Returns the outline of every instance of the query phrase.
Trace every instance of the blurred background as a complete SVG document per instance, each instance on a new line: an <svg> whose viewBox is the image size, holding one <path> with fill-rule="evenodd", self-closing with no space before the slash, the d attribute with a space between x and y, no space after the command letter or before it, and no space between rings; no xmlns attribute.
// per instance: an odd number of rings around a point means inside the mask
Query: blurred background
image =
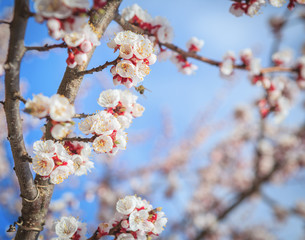
<svg viewBox="0 0 305 240"><path fill-rule="evenodd" d="M135 119L128 131L128 143L126 151L120 151L115 157L93 154L95 167L90 174L81 177L73 176L56 186L44 232L45 240L54 236L51 230L52 222L63 215L73 215L88 224L88 236L93 233L99 223L111 219L115 210L115 203L119 198L129 194L136 194L150 201L154 207L162 207L168 218L168 224L159 239L194 239L204 229L210 229L205 239L305 239L304 228L304 216L297 209L297 205L305 196L305 177L302 164L305 160L304 151L304 93L295 87L292 109L282 122L277 123L271 114L265 121L264 140L260 135L261 120L256 102L264 96L263 88L251 84L246 71L236 70L229 79L221 78L218 68L192 59L188 60L199 67L195 74L189 76L181 74L170 60L151 65L151 71L142 84L147 88L143 96L133 90L139 97L137 101L146 108L143 116ZM260 13L254 17L244 16L237 18L229 12L232 1L170 0L138 1L124 0L119 10L136 3L153 16L165 16L174 28L174 44L184 49L187 41L194 36L206 42L199 55L220 61L228 50L234 51L237 56L241 49L251 48L255 57L261 58L263 68L271 65L272 50L278 42L278 50L291 49L295 59L301 56L305 40L304 27L304 8L298 7L289 13L286 7L276 8L269 5L262 8ZM49 97L55 94L65 71L67 54L65 49L55 49L46 53L28 52L23 61L21 69L23 96L27 99L40 92ZM0 189L0 239L11 239L13 235L5 232L11 224L18 219L21 204L18 186L13 170L13 162L5 129L5 118L2 106L0 106ZM262 184L260 190L248 196L222 219L215 219L247 189L256 178L253 163L260 145L263 153L270 156L276 161L276 156L291 153L286 158L295 162ZM101 91L114 87L109 68L102 72L85 76L76 104L77 113L93 113L102 109L96 102ZM90 62L89 69L116 58L118 54L105 45L121 29L114 21L108 28ZM27 46L38 46L57 42L49 37L46 25L37 23L29 18L25 42ZM32 144L42 136L40 128L46 123L23 113L25 134L28 151L32 154ZM280 42L269 25L270 17L285 17L289 20L282 30ZM14 1L0 0L0 8L3 18L9 13ZM7 31L2 23L0 30L1 47L8 39ZM3 76L1 76L0 89L0 100L4 99ZM245 118L236 118L236 109L240 110ZM285 212L283 219L279 219L279 208ZM250 236L249 230L256 232L256 238ZM1 59L5 59L5 51L1 51Z"/></svg>

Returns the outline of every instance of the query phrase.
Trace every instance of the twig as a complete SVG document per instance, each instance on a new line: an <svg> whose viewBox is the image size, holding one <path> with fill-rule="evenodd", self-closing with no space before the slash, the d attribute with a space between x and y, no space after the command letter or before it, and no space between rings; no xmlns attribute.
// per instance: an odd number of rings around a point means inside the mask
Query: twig
<svg viewBox="0 0 305 240"><path fill-rule="evenodd" d="M107 61L106 63L97 67L87 70L78 72L77 74L80 76L82 76L86 74L91 74L95 72L99 72L108 67L108 66L115 65L119 62L121 58L119 57L116 58L116 59L110 62Z"/></svg>
<svg viewBox="0 0 305 240"><path fill-rule="evenodd" d="M67 48L67 47L66 43L62 42L64 43L56 44L52 45L46 44L43 46L28 46L26 47L26 51L36 50L37 51L49 51L50 49L59 48Z"/></svg>
<svg viewBox="0 0 305 240"><path fill-rule="evenodd" d="M66 141L72 141L87 142L93 142L96 137L97 136L94 136L90 138L75 137L67 138L63 138L59 140L54 140L57 141L61 141L59 142Z"/></svg>
<svg viewBox="0 0 305 240"><path fill-rule="evenodd" d="M184 50L173 44L169 43L163 43L159 42L159 45L163 46L186 57L192 58L211 65L219 67L222 62L204 57L194 52L189 52ZM114 20L126 30L130 30L135 32L138 33L151 35L151 34L136 26L126 21L118 14ZM280 72L293 72L296 70L293 68L283 68L285 67L271 66L273 67L269 67L261 69L261 73ZM236 69L244 70L249 71L249 67L243 64L240 64L232 66Z"/></svg>
<svg viewBox="0 0 305 240"><path fill-rule="evenodd" d="M253 183L249 188L244 191L239 193L235 201L219 214L217 218L218 221L222 220L232 211L249 197L256 192L260 190L261 186L266 182L270 180L270 179L275 173L281 169L282 169L285 164L277 162L268 174L260 178L255 179ZM194 239L194 240L198 240L203 239L209 233L210 229L208 228L204 228Z"/></svg>
<svg viewBox="0 0 305 240"><path fill-rule="evenodd" d="M12 24L8 21L4 20L0 20L0 24Z"/></svg>
<svg viewBox="0 0 305 240"><path fill-rule="evenodd" d="M86 117L94 115L95 114L91 114L79 113L81 114L76 114L72 117L75 118L86 118Z"/></svg>
<svg viewBox="0 0 305 240"><path fill-rule="evenodd" d="M25 104L27 101L21 96L19 92L15 93L13 95L13 100L16 100L17 99L21 101Z"/></svg>

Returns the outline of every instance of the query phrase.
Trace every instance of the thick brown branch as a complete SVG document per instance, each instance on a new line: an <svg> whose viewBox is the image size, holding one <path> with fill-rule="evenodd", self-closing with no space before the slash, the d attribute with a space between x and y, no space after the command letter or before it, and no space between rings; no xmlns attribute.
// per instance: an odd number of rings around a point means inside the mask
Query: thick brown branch
<svg viewBox="0 0 305 240"><path fill-rule="evenodd" d="M222 61L218 61L204 57L194 52L189 52L184 50L173 44L169 43L163 43L159 42L160 45L165 47L184 56L185 58L189 57L214 66L220 66L221 62ZM142 29L126 21L118 14L117 15L115 19L115 20L118 24L122 26L122 28L126 30L130 30L137 33L150 35ZM293 72L296 70L293 68L287 68L275 66L271 67L261 69L261 73L280 72ZM238 65L234 65L234 68L237 69L249 71L248 67L242 64Z"/></svg>
<svg viewBox="0 0 305 240"><path fill-rule="evenodd" d="M29 46L25 47L26 49L26 51L36 50L37 51L49 51L50 49L59 48L67 48L66 42L65 44L64 42L60 44L56 44L52 45L46 44L43 46Z"/></svg>
<svg viewBox="0 0 305 240"><path fill-rule="evenodd" d="M45 218L48 210L50 201L53 193L54 185L49 183L48 179L46 179L36 174L35 182L40 188L40 195L36 202L27 204L31 204L31 207L24 211L28 220L28 223L30 223L34 226L41 229L44 223ZM80 76L78 73L85 70L87 67L95 49L94 47L93 49L88 55L88 61L84 64L73 69L67 67L61 83L58 89L57 93L63 95L68 98L71 103L74 103L76 97L83 79L83 75ZM122 0L109 0L103 12L99 11L92 15L90 20L91 24L90 25L94 28L94 32L98 33L100 38L109 24L113 19ZM37 239L39 235L40 231L35 230L31 229L26 229L18 228L18 232L26 232L26 234L35 236L31 238L14 238L17 240ZM52 139L50 132L51 126L50 122L47 124L45 138L48 139ZM25 225L25 219L23 219Z"/></svg>
<svg viewBox="0 0 305 240"><path fill-rule="evenodd" d="M6 116L8 131L8 138L10 143L15 165L14 168L19 182L21 195L23 199L34 200L38 193L34 183L33 178L28 161L30 161L24 143L22 125L22 120L20 116L20 108L19 103L20 97L20 64L25 52L24 39L27 22L27 18L24 13L24 9L28 9L28 0L15 0L14 17L10 25L10 36L8 52L6 63L7 66L5 76L5 102L4 107ZM27 213L29 210L29 205L23 200L22 216L23 222L22 226L18 228L18 232L15 238L17 240L35 239L35 234L29 233L29 234L24 231L25 228L32 228L37 226L31 224L27 219Z"/></svg>
<svg viewBox="0 0 305 240"><path fill-rule="evenodd" d="M106 63L97 67L93 68L92 69L78 72L78 75L81 76L88 74L91 74L95 72L99 72L108 67L109 66L115 65L119 62L121 58L119 57L114 60L110 62L107 61Z"/></svg>

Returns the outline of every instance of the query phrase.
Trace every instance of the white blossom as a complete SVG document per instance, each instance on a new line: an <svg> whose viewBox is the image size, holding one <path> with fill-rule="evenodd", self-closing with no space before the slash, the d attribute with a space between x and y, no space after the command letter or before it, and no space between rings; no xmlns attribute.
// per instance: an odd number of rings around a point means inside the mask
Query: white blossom
<svg viewBox="0 0 305 240"><path fill-rule="evenodd" d="M196 37L192 37L186 44L187 49L190 51L200 51L200 50L203 46L204 45L204 41L199 39Z"/></svg>
<svg viewBox="0 0 305 240"><path fill-rule="evenodd" d="M146 76L150 73L150 69L148 65L143 61L138 61L136 67L136 73L138 78L142 80L144 80L142 79Z"/></svg>
<svg viewBox="0 0 305 240"><path fill-rule="evenodd" d="M137 75L136 72L136 68L134 64L131 61L127 60L122 60L117 64L115 69L117 74L124 78L129 78L133 80L136 79Z"/></svg>
<svg viewBox="0 0 305 240"><path fill-rule="evenodd" d="M132 116L135 117L141 117L145 109L141 104L135 103L132 110Z"/></svg>
<svg viewBox="0 0 305 240"><path fill-rule="evenodd" d="M256 58L252 58L254 59L251 59L250 64L250 75L252 76L259 75L261 72L261 59Z"/></svg>
<svg viewBox="0 0 305 240"><path fill-rule="evenodd" d="M88 9L90 5L89 6L89 1L87 0L62 0L65 5L71 8L87 9Z"/></svg>
<svg viewBox="0 0 305 240"><path fill-rule="evenodd" d="M136 42L140 40L144 39L144 37L138 34L134 33L130 31L123 31L121 32L120 32L115 36L114 41L117 45L122 45L129 44L133 45Z"/></svg>
<svg viewBox="0 0 305 240"><path fill-rule="evenodd" d="M76 154L72 156L72 159L75 172L74 173L75 175L80 176L86 174L87 174L88 170L90 172L93 167L94 167L94 163L87 158L77 154Z"/></svg>
<svg viewBox="0 0 305 240"><path fill-rule="evenodd" d="M134 240L135 239L132 234L128 233L123 233L121 234L115 239L120 240Z"/></svg>
<svg viewBox="0 0 305 240"><path fill-rule="evenodd" d="M50 182L54 184L58 184L62 183L65 179L67 179L70 174L70 168L67 166L58 166L50 175Z"/></svg>
<svg viewBox="0 0 305 240"><path fill-rule="evenodd" d="M81 51L85 53L87 53L91 51L92 49L92 43L90 41L86 40L82 42L80 46Z"/></svg>
<svg viewBox="0 0 305 240"><path fill-rule="evenodd" d="M122 13L122 17L127 21L133 20L131 19L135 16L136 16L143 21L147 23L153 22L152 21L152 17L138 5L137 4L133 4L133 5L124 9L123 9Z"/></svg>
<svg viewBox="0 0 305 240"><path fill-rule="evenodd" d="M57 139L61 139L65 137L73 131L74 125L70 123L59 123L55 125L54 125L51 130L51 134L53 138Z"/></svg>
<svg viewBox="0 0 305 240"><path fill-rule="evenodd" d="M79 53L75 55L75 61L78 65L82 65L86 63L88 61L88 57L86 53Z"/></svg>
<svg viewBox="0 0 305 240"><path fill-rule="evenodd" d="M118 105L118 103L120 100L120 91L118 90L108 89L110 90L102 91L100 95L98 101L97 101L100 106L108 108L110 107L112 108Z"/></svg>
<svg viewBox="0 0 305 240"><path fill-rule="evenodd" d="M154 227L152 231L155 234L160 234L163 230L163 229L165 226L167 222L167 218L163 217L165 216L165 213L163 212L158 212L157 214L157 218L155 222L154 223Z"/></svg>
<svg viewBox="0 0 305 240"><path fill-rule="evenodd" d="M293 59L293 55L292 50L288 49L286 49L281 51L280 51L273 54L272 57L273 62L277 65L282 65L280 66L287 65L290 63L291 63L292 59Z"/></svg>
<svg viewBox="0 0 305 240"><path fill-rule="evenodd" d="M41 95L43 94L39 94L37 95L33 95L33 100L27 100L26 104L25 105L25 111L35 117L41 118L46 117L49 111L50 105L50 100L48 97Z"/></svg>
<svg viewBox="0 0 305 240"><path fill-rule="evenodd" d="M129 128L130 125L132 121L132 117L131 114L127 113L123 114L125 115L121 115L117 116L117 119L121 126L122 131L123 130L127 128Z"/></svg>
<svg viewBox="0 0 305 240"><path fill-rule="evenodd" d="M64 3L63 5L63 0L36 0L34 3L34 8L37 13L37 14L41 15L46 18L50 18L55 17L53 18L63 19L68 17L72 14L72 10L68 8Z"/></svg>
<svg viewBox="0 0 305 240"><path fill-rule="evenodd" d="M51 157L53 157L56 151L56 146L52 140L43 141L39 140L39 141L34 142L33 147L33 152L38 155L43 154L47 155Z"/></svg>
<svg viewBox="0 0 305 240"><path fill-rule="evenodd" d="M54 161L51 156L44 154L39 154L41 155L36 155L33 159L32 163L33 169L36 173L42 176L49 176L52 171L54 167L55 166Z"/></svg>
<svg viewBox="0 0 305 240"><path fill-rule="evenodd" d="M147 232L148 232L152 231L154 227L153 223L148 221L149 214L147 210L141 210L139 211L135 211L130 214L129 219L130 229L133 231L141 230Z"/></svg>
<svg viewBox="0 0 305 240"><path fill-rule="evenodd" d="M75 110L74 105L70 104L68 99L62 95L56 94L51 97L50 112L50 117L55 121L62 122L67 121L71 121L71 120L75 113Z"/></svg>
<svg viewBox="0 0 305 240"><path fill-rule="evenodd" d="M275 7L282 7L283 5L286 1L287 0L269 0L270 4Z"/></svg>
<svg viewBox="0 0 305 240"><path fill-rule="evenodd" d="M123 199L121 199L117 202L116 206L116 210L120 213L125 214L123 215L128 215L134 211L136 206L137 201L136 200L135 196L127 196Z"/></svg>
<svg viewBox="0 0 305 240"><path fill-rule="evenodd" d="M119 130L121 128L120 124L116 118L111 114L105 111L101 111L95 116L97 116L95 121L93 124L92 128L93 128L95 133L98 134L108 135L112 133L114 129L115 130Z"/></svg>
<svg viewBox="0 0 305 240"><path fill-rule="evenodd" d="M220 67L220 71L222 74L227 76L232 74L233 72L233 67L234 63L233 60L228 58L229 59L226 59L222 62Z"/></svg>
<svg viewBox="0 0 305 240"><path fill-rule="evenodd" d="M73 217L61 217L60 221L56 222L55 229L56 234L62 239L70 239L78 229L78 221Z"/></svg>
<svg viewBox="0 0 305 240"><path fill-rule="evenodd" d="M120 47L120 57L125 58L123 59L128 59L132 58L134 54L133 45L129 44L122 44Z"/></svg>
<svg viewBox="0 0 305 240"><path fill-rule="evenodd" d="M144 59L150 56L153 52L153 46L150 40L148 39L139 39L141 40L137 40L134 45L133 48L135 56L139 59Z"/></svg>
<svg viewBox="0 0 305 240"><path fill-rule="evenodd" d="M94 141L92 145L94 150L99 153L103 153L111 151L113 147L113 141L111 137L103 135L97 137Z"/></svg>
<svg viewBox="0 0 305 240"><path fill-rule="evenodd" d="M93 124L94 124L96 120L97 121L98 116L96 115L91 115L93 116L89 116L85 118L82 122L80 122L78 126L80 130L81 131L85 134L95 133L94 132Z"/></svg>

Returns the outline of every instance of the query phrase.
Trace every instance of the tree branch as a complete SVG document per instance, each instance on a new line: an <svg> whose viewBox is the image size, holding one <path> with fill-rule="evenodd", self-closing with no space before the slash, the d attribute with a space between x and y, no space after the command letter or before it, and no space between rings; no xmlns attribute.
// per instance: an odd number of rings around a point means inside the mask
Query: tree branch
<svg viewBox="0 0 305 240"><path fill-rule="evenodd" d="M46 44L43 46L26 46L26 51L36 50L37 51L49 51L50 49L59 48L67 48L67 47L66 43L62 42L64 43L56 44L52 45Z"/></svg>
<svg viewBox="0 0 305 240"><path fill-rule="evenodd" d="M108 67L108 66L115 65L119 62L121 58L119 57L116 58L116 59L110 62L107 61L106 63L97 67L93 68L92 69L78 72L78 75L81 76L88 74L91 74L95 72L99 72Z"/></svg>
<svg viewBox="0 0 305 240"><path fill-rule="evenodd" d="M269 173L262 177L258 178L255 179L251 187L250 187L244 191L239 193L234 202L228 207L224 210L218 215L217 220L220 221L226 218L226 216L249 197L260 189L261 185L270 180L272 176L284 166L284 164L279 161L274 166L270 171ZM193 239L196 240L204 239L204 237L210 232L209 228L205 228Z"/></svg>
<svg viewBox="0 0 305 240"><path fill-rule="evenodd" d="M76 114L72 117L75 118L81 118L79 119L83 118L87 118L86 117L94 115L95 114L91 114L79 113L81 114Z"/></svg>
<svg viewBox="0 0 305 240"><path fill-rule="evenodd" d="M169 43L163 43L159 42L160 45L165 47L184 56L185 58L189 57L211 65L219 67L222 62L207 58L200 55L194 52L189 52L184 50L173 44ZM137 33L151 35L151 34L144 30L124 20L121 15L117 14L115 18L115 20L123 29L132 31ZM276 66L271 66L273 67L269 67L261 69L261 73L280 72L294 72L297 70L293 68L288 68ZM241 64L232 66L236 69L244 70L249 71L249 67L244 65L245 64Z"/></svg>
<svg viewBox="0 0 305 240"><path fill-rule="evenodd" d="M34 183L33 178L28 161L24 160L29 156L26 150L24 142L22 126L22 121L20 115L19 95L20 89L20 64L25 52L24 41L25 32L27 24L27 18L24 14L24 10L28 8L29 0L15 0L14 16L11 23L8 53L6 63L9 67L5 69L5 102L4 106L8 130L8 136L14 160L14 167L19 183L21 195L23 199L22 215L23 223L18 229L18 231L15 240L25 239L23 240L34 239L35 234L23 234L25 233L23 229L37 227L31 224L27 218L28 206L27 202L24 199L31 200L35 199L38 193L38 192Z"/></svg>
<svg viewBox="0 0 305 240"><path fill-rule="evenodd" d="M59 142L66 141L72 141L87 142L93 142L96 137L97 136L94 136L90 138L74 137L63 138L59 140L54 140L57 141L61 141Z"/></svg>
<svg viewBox="0 0 305 240"><path fill-rule="evenodd" d="M29 223L42 229L44 222L49 206L50 201L54 190L54 185L49 183L48 179L44 178L37 174L35 178L35 183L40 187L40 195L36 202L32 203L26 203L32 206L26 210L29 210L24 212L29 219L30 219ZM64 75L60 85L58 89L57 93L63 95L69 99L70 103L74 103L77 94L83 79L83 75L79 76L78 72L84 71L87 67L95 49L94 47L88 55L88 61L84 64L73 69L67 67ZM91 25L100 38L109 24L113 19L122 0L109 0L107 4L102 12L97 12L91 16L90 21ZM29 229L23 229L19 227L15 240L37 239L39 235L40 231L36 229L37 230ZM47 124L46 129L45 139L52 139L51 132L51 125L50 120ZM25 233L33 236L30 238L23 238L21 237L17 238L19 231L27 232ZM24 224L25 222L23 218Z"/></svg>
<svg viewBox="0 0 305 240"><path fill-rule="evenodd" d="M0 20L0 24L11 24L11 22L4 20Z"/></svg>

